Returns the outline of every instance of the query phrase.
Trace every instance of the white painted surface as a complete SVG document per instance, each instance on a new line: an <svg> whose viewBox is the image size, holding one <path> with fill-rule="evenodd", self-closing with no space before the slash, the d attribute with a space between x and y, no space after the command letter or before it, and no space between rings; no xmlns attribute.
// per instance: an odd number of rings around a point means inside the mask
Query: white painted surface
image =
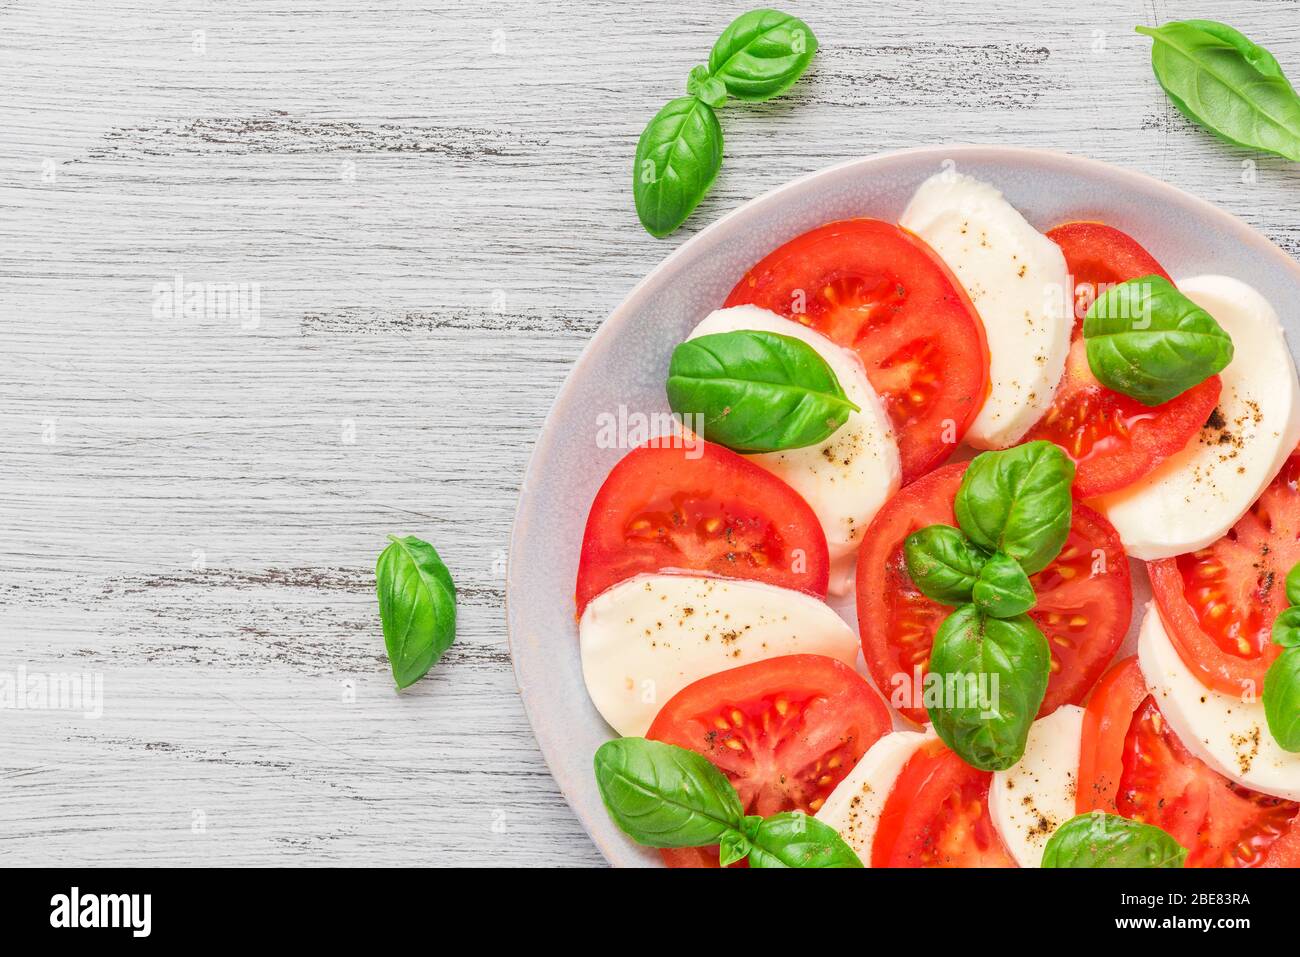
<svg viewBox="0 0 1300 957"><path fill-rule="evenodd" d="M253 3L9 0L0 10L0 420L0 672L92 672L103 679L103 715L0 709L0 864L596 864L602 860L566 807L537 751L515 692L503 625L504 551L522 467L554 394L590 333L643 274L686 237L747 198L837 161L903 146L980 141L1062 149L1151 173L1233 211L1295 255L1300 251L1300 165L1223 145L1186 124L1157 89L1136 24L1204 14L1204 5L1176 2L879 4L793 3L824 44L811 75L781 102L725 109L726 161L716 189L687 227L667 242L643 234L631 213L630 158L643 122L682 85L740 3L595 3L394 5ZM374 608L373 564L388 531L422 535L440 548L461 588L459 640L435 674L401 697L392 692ZM154 284L184 281L260 284L260 320L154 318ZM1293 75L1300 71L1300 24L1293 1L1219 3L1213 12L1267 46Z"/></svg>

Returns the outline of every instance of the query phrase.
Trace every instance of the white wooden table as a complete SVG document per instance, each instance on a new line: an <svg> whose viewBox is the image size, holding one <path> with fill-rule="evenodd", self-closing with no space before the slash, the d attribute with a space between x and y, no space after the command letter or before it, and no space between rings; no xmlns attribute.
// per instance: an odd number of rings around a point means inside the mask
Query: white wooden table
<svg viewBox="0 0 1300 957"><path fill-rule="evenodd" d="M755 194L837 161L894 148L954 141L1055 147L1143 170L1220 204L1300 256L1300 166L1225 146L1186 124L1160 93L1134 25L1205 13L1207 4L1161 2L793 3L824 44L807 79L778 103L725 110L726 160L716 189L687 227L666 243L644 234L631 211L630 165L637 134L744 4L685 2L446 3L264 2L0 0L0 683L64 674L102 683L102 716L50 708L0 707L0 864L597 864L601 859L556 791L516 697L502 614L505 548L522 471L546 411L583 343L636 280L691 233ZM393 693L376 614L372 568L388 532L419 534L439 547L461 588L459 639L435 672L405 695ZM1300 4L1218 0L1213 13L1265 44L1300 78ZM245 311L169 308L180 283L243 284Z"/></svg>

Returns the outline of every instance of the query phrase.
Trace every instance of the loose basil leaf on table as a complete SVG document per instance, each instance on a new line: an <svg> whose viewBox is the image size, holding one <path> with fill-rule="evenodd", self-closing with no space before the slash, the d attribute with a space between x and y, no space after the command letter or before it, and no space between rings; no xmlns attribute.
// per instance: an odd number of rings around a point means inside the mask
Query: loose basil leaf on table
<svg viewBox="0 0 1300 957"><path fill-rule="evenodd" d="M1288 573L1285 580L1285 591L1288 602L1292 605L1300 605L1300 563L1296 563Z"/></svg>
<svg viewBox="0 0 1300 957"><path fill-rule="evenodd" d="M922 528L908 536L904 543L904 558L910 577L923 594L935 601L950 605L955 605L970 601L973 589L987 556L979 549L958 529L951 526L937 524Z"/></svg>
<svg viewBox="0 0 1300 957"><path fill-rule="evenodd" d="M942 676L945 699L955 692L960 700L946 700L944 706L927 708L935 730L944 743L970 765L981 770L995 771L1009 768L1022 758L1030 727L1045 695L1049 674L1050 652L1046 639L1026 615L1005 619L989 617L972 605L963 605L950 614L936 633L929 663L930 673Z"/></svg>
<svg viewBox="0 0 1300 957"><path fill-rule="evenodd" d="M737 792L723 774L706 758L690 750L641 738L629 737L608 741L595 752L594 763L597 785L610 816L621 829L640 844L661 848L702 847L721 843L728 834L743 829L744 814Z"/></svg>
<svg viewBox="0 0 1300 957"><path fill-rule="evenodd" d="M709 73L724 84L728 93L739 99L752 102L768 100L784 92L797 81L811 61L818 48L818 41L809 26L798 18L776 10L758 9L741 15L727 27L714 45L709 58Z"/></svg>
<svg viewBox="0 0 1300 957"><path fill-rule="evenodd" d="M973 459L964 474L953 505L959 525L975 544L991 552L1002 552L1018 562L1028 575L1042 570L1059 553L1069 533L1072 505L1071 486L1076 468L1063 450L1049 441L1037 440L1003 451L985 452Z"/></svg>
<svg viewBox="0 0 1300 957"><path fill-rule="evenodd" d="M1182 868L1189 852L1166 832L1158 827L1117 816L1095 812L1077 816L1062 824L1050 837L1044 849L1041 866L1047 868Z"/></svg>
<svg viewBox="0 0 1300 957"><path fill-rule="evenodd" d="M1272 152L1300 162L1300 99L1273 56L1231 26L1210 20L1173 21L1156 28L1137 26L1136 31L1153 39L1152 66L1158 81L1176 107L1193 122L1238 145Z"/></svg>
<svg viewBox="0 0 1300 957"><path fill-rule="evenodd" d="M633 189L636 210L643 225L655 237L662 238L680 226L709 191L721 166L723 151L723 134L713 109L694 95L671 100L647 125L638 142L635 159Z"/></svg>
<svg viewBox="0 0 1300 957"><path fill-rule="evenodd" d="M400 538L389 535L390 543L379 556L376 566L377 595L385 643L393 675L399 689L407 687L424 676L454 641L456 622L456 590L449 571L432 545L412 536Z"/></svg>
<svg viewBox="0 0 1300 957"><path fill-rule="evenodd" d="M975 606L988 615L998 618L1011 618L1025 613L1033 608L1036 603L1036 598L1031 582L1018 562L1003 553L996 553L985 562L973 587L971 600Z"/></svg>
<svg viewBox="0 0 1300 957"><path fill-rule="evenodd" d="M1149 275L1118 284L1097 297L1084 316L1083 333L1091 372L1107 387L1149 406L1161 405L1225 369L1235 353L1231 339L1210 314L1188 298L1162 276Z"/></svg>
<svg viewBox="0 0 1300 957"><path fill-rule="evenodd" d="M1273 643L1286 648L1300 647L1300 607L1293 606L1286 609L1278 615L1273 624L1271 631L1271 639Z"/></svg>
<svg viewBox="0 0 1300 957"><path fill-rule="evenodd" d="M1286 648L1273 662L1266 672L1262 697L1266 721L1272 737L1283 750L1294 753L1300 751L1300 647L1292 646Z"/></svg>
<svg viewBox="0 0 1300 957"><path fill-rule="evenodd" d="M763 820L750 835L749 864L751 868L862 868L862 862L834 828L800 811L778 813Z"/></svg>
<svg viewBox="0 0 1300 957"><path fill-rule="evenodd" d="M670 360L667 394L671 409L682 415L702 414L705 438L741 452L769 452L815 445L830 437L858 407L847 398L834 372L816 350L798 338L760 331L743 330L702 336L679 344Z"/></svg>

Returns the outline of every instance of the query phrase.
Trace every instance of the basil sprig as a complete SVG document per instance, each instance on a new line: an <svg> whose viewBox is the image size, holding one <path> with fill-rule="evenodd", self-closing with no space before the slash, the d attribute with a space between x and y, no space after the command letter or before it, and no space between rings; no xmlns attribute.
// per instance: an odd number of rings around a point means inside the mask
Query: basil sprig
<svg viewBox="0 0 1300 957"><path fill-rule="evenodd" d="M661 849L720 845L720 862L724 867L747 858L751 867L843 868L863 865L835 829L800 812L784 812L765 818L745 814L735 789L716 767L697 752L660 742L631 737L612 740L598 748L594 759L595 775L602 799L614 823L640 844Z"/></svg>
<svg viewBox="0 0 1300 957"><path fill-rule="evenodd" d="M680 415L702 414L705 438L741 452L767 452L804 447L824 441L846 422L851 412L860 410L847 397L833 370L812 346L797 338L763 331L744 330L700 336L679 344L672 354L666 388L670 407Z"/></svg>
<svg viewBox="0 0 1300 957"><path fill-rule="evenodd" d="M1226 367L1235 353L1231 339L1214 318L1161 276L1147 275L1113 286L1095 300L1084 316L1083 332L1090 369L1103 385L1149 406L1160 405L1191 389Z"/></svg>
<svg viewBox="0 0 1300 957"><path fill-rule="evenodd" d="M987 614L997 618L1008 619L1024 614L1035 606L1036 598L1031 582L1021 565L1008 555L998 551L985 562L972 589L971 600L976 607Z"/></svg>
<svg viewBox="0 0 1300 957"><path fill-rule="evenodd" d="M1045 868L1182 868L1189 851L1159 827L1114 815L1094 812L1077 816L1062 824L1050 837L1044 849L1041 866Z"/></svg>
<svg viewBox="0 0 1300 957"><path fill-rule="evenodd" d="M1300 162L1300 99L1273 56L1229 25L1209 20L1172 21L1157 28L1138 26L1136 31L1153 38L1152 66L1159 83L1179 111L1190 120L1236 145L1263 150Z"/></svg>
<svg viewBox="0 0 1300 957"><path fill-rule="evenodd" d="M938 737L968 764L984 771L1005 770L1018 762L1023 755L1030 727L1045 695L1050 667L1050 650L1046 639L1026 614L1005 620L991 617L973 605L962 605L945 619L935 636L929 664L930 673L944 676L944 705L927 709Z"/></svg>
<svg viewBox="0 0 1300 957"><path fill-rule="evenodd" d="M1286 577L1286 596L1292 605L1277 616L1272 627L1272 642L1284 649L1268 669L1265 676L1262 698L1266 720L1270 733L1281 748L1291 753L1300 752L1300 601L1300 563L1296 563Z"/></svg>
<svg viewBox="0 0 1300 957"><path fill-rule="evenodd" d="M377 593L383 633L393 675L399 689L407 687L424 676L454 641L456 622L456 590L449 571L432 545L413 536L399 538L390 534L390 544L379 556L376 566Z"/></svg>
<svg viewBox="0 0 1300 957"><path fill-rule="evenodd" d="M1002 451L981 454L970 462L953 503L958 523L974 543L990 551L1000 551L1018 562L1028 575L1042 570L1059 552L1069 533L1072 506L1071 487L1076 467L1060 447L1043 439Z"/></svg>
<svg viewBox="0 0 1300 957"><path fill-rule="evenodd" d="M817 39L804 21L776 10L761 9L743 14L727 27L711 51L708 65L699 65L691 69L686 85L688 95L668 103L649 123L638 140L633 175L633 197L638 216L646 230L659 239L678 229L709 191L720 169L723 153L723 133L714 110L725 105L728 96L751 102L766 100L785 92L803 73L818 48Z"/></svg>

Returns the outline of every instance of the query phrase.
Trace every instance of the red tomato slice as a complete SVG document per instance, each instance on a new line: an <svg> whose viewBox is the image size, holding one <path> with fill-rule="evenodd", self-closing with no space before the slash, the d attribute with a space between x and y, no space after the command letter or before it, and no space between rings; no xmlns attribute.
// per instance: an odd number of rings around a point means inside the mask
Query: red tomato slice
<svg viewBox="0 0 1300 957"><path fill-rule="evenodd" d="M1052 651L1051 676L1039 716L1049 714L1062 704L1080 702L1111 660L1127 632L1132 612L1132 593L1127 560L1116 531L1102 515L1076 501L1070 534L1057 559L1031 579L1039 602L1030 615L1048 640ZM925 597L912 583L903 558L903 542L908 535L926 525L938 523L956 525L952 502L967 464L957 463L943 467L902 489L876 514L864 537L857 569L857 609L865 660L875 684L889 697L902 677L911 688L915 668L927 669L934 633L951 609ZM924 708L908 706L899 708L906 717L921 724L929 720Z"/></svg>
<svg viewBox="0 0 1300 957"><path fill-rule="evenodd" d="M1146 694L1136 658L1130 658L1113 669L1096 689L1084 716L1077 807L1081 814L1096 808L1159 826L1189 850L1188 867L1223 867L1288 866L1300 859L1300 839L1294 832L1300 804L1249 790L1220 775L1189 752L1165 722L1153 697Z"/></svg>
<svg viewBox="0 0 1300 957"><path fill-rule="evenodd" d="M892 224L868 218L829 223L791 240L762 259L734 287L724 305L755 304L804 323L857 352L892 421L898 439L904 484L942 463L956 447L980 409L989 390L989 354L983 325L963 288L939 257L917 237Z"/></svg>
<svg viewBox="0 0 1300 957"><path fill-rule="evenodd" d="M1141 276L1154 275L1173 281L1157 260L1134 239L1120 230L1099 222L1078 221L1062 224L1045 234L1062 249L1070 273L1075 283L1074 311L1076 320L1074 330L1076 337L1081 331L1081 319L1096 298L1098 291Z"/></svg>
<svg viewBox="0 0 1300 957"><path fill-rule="evenodd" d="M871 867L1015 867L1014 861L1006 850L992 822L987 799L993 773L974 769L936 740L920 747L904 766L882 810L871 852Z"/></svg>
<svg viewBox="0 0 1300 957"><path fill-rule="evenodd" d="M721 769L736 788L747 814L769 815L796 809L814 814L872 744L892 727L888 711L878 694L853 669L834 659L818 655L793 655L764 660L709 676L689 685L664 704L646 736L701 753ZM718 867L717 847L664 851L665 862L674 867Z"/></svg>
<svg viewBox="0 0 1300 957"><path fill-rule="evenodd" d="M1167 631L1181 658L1205 686L1236 696L1249 688L1259 695L1266 670L1281 650L1269 640L1275 617L1289 605L1285 595L1285 576L1300 558L1300 451L1293 453L1250 510L1222 538L1197 552L1147 563L1153 593Z"/></svg>
<svg viewBox="0 0 1300 957"><path fill-rule="evenodd" d="M1075 495L1084 499L1116 490L1143 477L1170 456L1184 448L1198 434L1215 409L1222 386L1217 375L1164 404L1152 408L1103 386L1091 372L1081 334L1081 318L1096 296L1097 290L1150 274L1170 279L1157 261L1126 233L1100 223L1080 222L1062 225L1046 234L1061 246L1075 285L1076 333L1053 404L1024 439L1046 439L1063 448L1076 464Z"/></svg>
<svg viewBox="0 0 1300 957"><path fill-rule="evenodd" d="M587 521L578 568L576 602L579 616L592 598L617 583L638 574L670 570L701 572L731 578L752 579L826 598L829 564L826 540L817 517L801 496L774 475L724 447L702 442L693 449L642 446L629 453L613 469L596 495Z"/></svg>

